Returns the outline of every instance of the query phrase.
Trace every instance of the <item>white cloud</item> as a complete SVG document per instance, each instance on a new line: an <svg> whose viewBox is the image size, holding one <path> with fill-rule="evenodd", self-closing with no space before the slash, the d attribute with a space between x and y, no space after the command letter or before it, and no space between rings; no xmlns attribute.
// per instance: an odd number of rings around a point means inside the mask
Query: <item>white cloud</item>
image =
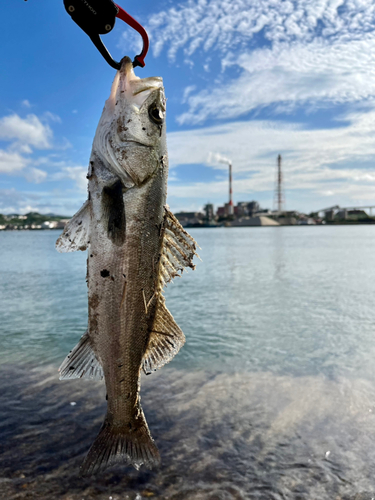
<svg viewBox="0 0 375 500"><path fill-rule="evenodd" d="M24 169L28 164L31 161L17 152L6 151L4 150L0 150L0 173L8 173L6 174L18 172Z"/></svg>
<svg viewBox="0 0 375 500"><path fill-rule="evenodd" d="M74 167L70 166L66 166L61 169L62 170L54 175L54 180L65 179L71 179L75 181L77 186L79 190L83 192L87 192L87 177L86 179L87 171L87 167L77 166Z"/></svg>
<svg viewBox="0 0 375 500"><path fill-rule="evenodd" d="M189 95L197 88L196 85L191 85L186 87L185 88L183 93L182 102L184 103L186 102Z"/></svg>
<svg viewBox="0 0 375 500"><path fill-rule="evenodd" d="M63 215L73 215L79 209L82 204L82 197L74 197L70 191L66 192L56 189L52 193L44 191L34 192L22 191L13 189L0 189L0 213L6 214L11 213L18 213L23 214L31 211L35 211L41 213L53 213Z"/></svg>
<svg viewBox="0 0 375 500"><path fill-rule="evenodd" d="M61 123L62 121L60 117L57 114L47 111L43 114L43 118L46 120L52 121L54 122Z"/></svg>
<svg viewBox="0 0 375 500"><path fill-rule="evenodd" d="M31 167L25 171L25 177L29 182L33 183L38 184L46 180L47 176L47 172L44 171L33 167Z"/></svg>
<svg viewBox="0 0 375 500"><path fill-rule="evenodd" d="M31 154L33 151L31 147L27 144L25 143L19 144L21 143L13 143L8 147L8 151L12 151L17 152L21 154Z"/></svg>
<svg viewBox="0 0 375 500"><path fill-rule="evenodd" d="M42 183L47 177L47 172L34 167L40 164L44 164L48 163L48 159L36 159L32 157L33 149L48 149L52 148L53 133L51 129L47 124L43 123L46 120L59 122L60 118L56 115L49 112L45 112L42 119L33 114L29 114L25 119L16 114L5 116L0 119L0 139L10 143L6 149L0 149L0 173L12 175L23 175L29 182L36 183ZM65 149L71 145L67 143L59 148ZM24 101L23 105L27 106L26 101Z"/></svg>
<svg viewBox="0 0 375 500"><path fill-rule="evenodd" d="M363 34L374 29L375 4L370 0L299 0L298 2L273 0L190 0L150 16L147 27L152 39L152 44L155 55L159 55L161 51L167 49L169 58L174 61L179 50L190 56L200 49L205 52L218 51L224 54L234 49L238 55L244 47L261 33L266 41L273 43L287 42L292 43L300 41L308 42L320 36L334 40L348 36L362 38Z"/></svg>
<svg viewBox="0 0 375 500"><path fill-rule="evenodd" d="M252 194L266 192L272 193L274 188L276 167L276 157L280 152L283 156L283 166L286 189L301 193L305 192L318 198L327 196L327 191L332 192L331 196L337 197L337 204L341 199L351 203L357 200L373 200L375 196L375 176L372 166L375 160L375 143L373 139L375 127L375 109L362 113L353 113L343 117L348 125L335 128L310 130L298 124L289 124L267 120L259 121L239 122L187 131L169 133L168 140L171 167L187 164L209 164L209 152L217 151L233 160L234 192ZM214 180L210 182L200 182L187 185L170 185L169 194L176 197L200 199L222 194L222 200L226 198L227 180ZM225 164L214 167L227 171Z"/></svg>
<svg viewBox="0 0 375 500"><path fill-rule="evenodd" d="M26 99L24 100L23 100L21 104L25 107L27 108L31 108L31 103Z"/></svg>
<svg viewBox="0 0 375 500"><path fill-rule="evenodd" d="M375 35L365 40L343 42L332 44L322 40L317 40L306 45L297 42L293 46L279 45L269 49L259 49L239 57L235 62L241 69L241 74L238 78L229 80L210 89L201 91L188 98L189 110L178 119L181 123L201 122L210 117L225 119L237 117L259 107L280 104L290 107L287 109L279 108L279 112L289 111L296 105L311 103L321 106L332 104L352 103L375 98ZM228 65L233 66L228 57Z"/></svg>
<svg viewBox="0 0 375 500"><path fill-rule="evenodd" d="M123 51L126 51L126 53L130 54L130 51L137 53L135 54L140 54L142 50L143 46L142 38L136 35L133 29L126 26L124 30L121 35L121 37L118 43L117 47ZM151 36L148 30L149 39Z"/></svg>
<svg viewBox="0 0 375 500"><path fill-rule="evenodd" d="M11 141L15 141L22 145L28 145L40 149L47 149L51 147L51 142L53 134L52 131L48 125L43 124L37 116L33 114L28 115L25 119L16 114L11 115L0 118L0 139Z"/></svg>
<svg viewBox="0 0 375 500"><path fill-rule="evenodd" d="M29 210L24 210L29 204L33 204L40 197L34 193L22 193L12 187L11 189L0 189L0 213L24 213Z"/></svg>
<svg viewBox="0 0 375 500"><path fill-rule="evenodd" d="M222 64L223 74L203 90L192 89L191 84L184 90L182 102L188 102L189 110L179 117L179 123L201 123L211 117L222 119L235 118L257 108L273 105L278 112L289 112L297 105L309 103L318 106L324 106L328 103L348 103L375 98L375 3L369 0L301 0L297 2L272 0L189 0L167 10L150 16L148 24L155 56L166 51L172 62L178 58L206 66L208 58L217 57Z"/></svg>
<svg viewBox="0 0 375 500"><path fill-rule="evenodd" d="M35 183L39 183L44 181L47 176L47 172L38 169L31 166L32 162L31 158L26 158L21 154L19 152L13 151L0 150L0 173L14 175L21 175L25 177L29 182Z"/></svg>

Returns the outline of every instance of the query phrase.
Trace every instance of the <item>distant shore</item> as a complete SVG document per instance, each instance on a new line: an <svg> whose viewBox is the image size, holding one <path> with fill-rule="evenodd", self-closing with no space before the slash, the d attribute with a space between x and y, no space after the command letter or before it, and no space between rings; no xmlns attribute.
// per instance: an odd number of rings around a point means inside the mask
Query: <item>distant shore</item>
<svg viewBox="0 0 375 500"><path fill-rule="evenodd" d="M184 228L206 228L229 227L260 227L301 226L309 226L324 225L328 226L337 225L352 225L375 224L375 217L370 216L363 211L357 210L354 216L351 212L345 213L345 217L331 215L325 218L320 218L289 212L277 215L267 211L255 213L254 215L236 215L220 217L205 215L202 213L184 213L186 212L175 213L176 217ZM52 214L40 214L36 212L31 212L24 215L14 214L4 215L0 214L0 231L49 230L63 230L70 219L69 217Z"/></svg>
<svg viewBox="0 0 375 500"><path fill-rule="evenodd" d="M24 215L16 214L10 214L6 215L0 214L0 231L7 230L44 230L59 229L63 230L65 226L69 221L70 217L63 216L52 214L40 214L37 212L30 212Z"/></svg>
<svg viewBox="0 0 375 500"><path fill-rule="evenodd" d="M19 226L21 227L13 228L0 228L0 232L5 231L30 231L46 231L55 230L62 231L63 228L59 228L55 227L51 228L42 228L38 227L30 228L32 227L27 227Z"/></svg>
<svg viewBox="0 0 375 500"><path fill-rule="evenodd" d="M323 224L283 224L271 225L251 224L247 225L245 224L241 225L223 224L212 225L206 224L197 224L182 226L186 229L207 228L241 228L272 227L276 228L283 227L305 227L328 226L326 227L335 226L343 226L366 225L370 225L375 224L375 220L364 221L341 221L327 222ZM61 232L65 227L38 227L18 226L16 227L0 227L0 232L17 231L49 231L53 230Z"/></svg>

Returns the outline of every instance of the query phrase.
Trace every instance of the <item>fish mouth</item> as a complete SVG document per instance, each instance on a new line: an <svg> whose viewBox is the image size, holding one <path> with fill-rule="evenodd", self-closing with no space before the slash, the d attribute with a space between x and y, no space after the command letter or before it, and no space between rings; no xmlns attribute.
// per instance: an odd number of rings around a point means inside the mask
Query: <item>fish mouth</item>
<svg viewBox="0 0 375 500"><path fill-rule="evenodd" d="M155 147L153 145L149 145L135 140L127 139L121 142L128 143L133 143L147 148L151 148Z"/></svg>
<svg viewBox="0 0 375 500"><path fill-rule="evenodd" d="M133 96L136 96L144 92L149 91L150 93L155 90L157 90L161 88L160 86L150 85L146 85L148 86L145 86L133 91Z"/></svg>
<svg viewBox="0 0 375 500"><path fill-rule="evenodd" d="M125 100L139 108L141 107L143 103L152 92L163 89L163 81L161 77L147 77L142 79L135 75L133 65L131 61L128 57L123 58L121 68L117 73L114 81L112 85L111 94L109 100L113 108L118 100Z"/></svg>

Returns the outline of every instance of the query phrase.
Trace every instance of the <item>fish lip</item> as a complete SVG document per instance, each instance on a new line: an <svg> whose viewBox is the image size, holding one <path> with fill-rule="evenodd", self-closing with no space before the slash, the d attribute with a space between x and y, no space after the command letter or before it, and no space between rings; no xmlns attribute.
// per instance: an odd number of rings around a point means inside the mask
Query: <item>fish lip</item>
<svg viewBox="0 0 375 500"><path fill-rule="evenodd" d="M134 143L141 146L149 148L154 148L154 146L152 145L145 144L135 140L133 140L128 139L121 142L126 143Z"/></svg>

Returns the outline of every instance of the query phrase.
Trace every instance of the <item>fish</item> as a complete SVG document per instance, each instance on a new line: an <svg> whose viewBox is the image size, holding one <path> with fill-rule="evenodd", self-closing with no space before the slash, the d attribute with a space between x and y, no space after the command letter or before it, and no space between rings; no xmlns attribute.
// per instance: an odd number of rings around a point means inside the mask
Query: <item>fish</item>
<svg viewBox="0 0 375 500"><path fill-rule="evenodd" d="M68 223L55 244L59 252L87 251L88 329L60 366L60 380L77 379L105 380L107 395L107 412L103 424L80 469L82 477L97 474L113 464L133 465L138 470L142 464L148 469L160 465L160 454L149 430L140 402L141 371L148 374L162 367L174 357L185 342L185 336L166 307L164 291L166 285L188 268L194 269L193 259L197 254L197 243L182 226L166 204L168 169L168 155L166 141L166 101L162 77L139 78L135 74L131 60L125 56L114 79L109 97L105 104L94 138L88 169L88 199Z"/></svg>

